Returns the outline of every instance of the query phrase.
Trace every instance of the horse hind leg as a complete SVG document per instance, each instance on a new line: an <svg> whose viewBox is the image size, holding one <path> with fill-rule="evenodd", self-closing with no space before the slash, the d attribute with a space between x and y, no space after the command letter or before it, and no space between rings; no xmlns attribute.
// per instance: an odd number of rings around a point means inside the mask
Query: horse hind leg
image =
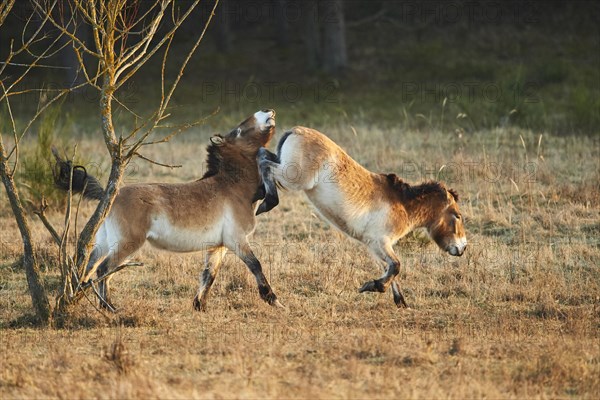
<svg viewBox="0 0 600 400"><path fill-rule="evenodd" d="M269 211L277 206L279 202L278 192L273 173L273 169L278 167L279 159L277 155L264 148L260 148L257 157L260 172L263 183L263 188L256 193L264 194L264 201L259 206L256 212L256 215ZM255 195L255 199L259 200L258 196Z"/></svg>
<svg viewBox="0 0 600 400"><path fill-rule="evenodd" d="M116 251L109 253L105 259L97 269L97 278L100 278L98 286L98 292L101 307L113 312L117 310L110 300L110 281L114 275L113 271L127 261L127 259L143 245L144 240L140 239L124 244Z"/></svg>
<svg viewBox="0 0 600 400"><path fill-rule="evenodd" d="M109 267L111 262L111 258L106 258L100 265L97 270L97 277L101 278L98 284L98 292L100 304L101 307L108 310L112 312L116 312L116 309L110 300L109 291L109 282L113 275L111 275L104 277L109 271Z"/></svg>
<svg viewBox="0 0 600 400"><path fill-rule="evenodd" d="M82 285L87 284L90 280L94 272L96 272L99 267L100 260L105 257L107 252L103 251L103 247L96 245L92 251L81 280Z"/></svg>
<svg viewBox="0 0 600 400"><path fill-rule="evenodd" d="M227 251L226 247L220 247L218 248L209 250L206 257L205 268L200 278L200 286L193 303L195 311L206 311L206 305L209 292Z"/></svg>

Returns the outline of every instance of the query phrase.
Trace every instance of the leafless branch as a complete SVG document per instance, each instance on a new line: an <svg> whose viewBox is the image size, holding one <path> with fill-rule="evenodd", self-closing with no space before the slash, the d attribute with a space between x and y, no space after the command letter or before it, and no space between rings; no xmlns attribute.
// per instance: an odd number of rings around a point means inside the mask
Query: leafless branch
<svg viewBox="0 0 600 400"><path fill-rule="evenodd" d="M138 56L126 63L122 63L118 66L118 70L115 74L116 79L118 79L118 84L116 88L120 87L138 71L149 59L153 57L156 52L168 41L170 37L174 35L181 25L187 18L198 4L200 0L195 0L193 4L189 6L185 13L182 16L154 47L148 51L147 48L138 54ZM209 22L219 2L220 1L216 0L214 7L210 17ZM121 78L119 77L128 70L130 70ZM152 38L156 32L155 31L151 31ZM164 12L160 12L161 19Z"/></svg>
<svg viewBox="0 0 600 400"><path fill-rule="evenodd" d="M183 166L181 165L174 165L161 163L153 160L144 156L137 152L136 151L135 155L140 158L153 164L158 165L163 167L172 168L179 168Z"/></svg>
<svg viewBox="0 0 600 400"><path fill-rule="evenodd" d="M4 22L6 18L14 6L15 0L3 0L0 4L0 27Z"/></svg>
<svg viewBox="0 0 600 400"><path fill-rule="evenodd" d="M34 212L40 219L53 238L55 240L56 244L60 246L61 238L47 218L45 214L46 209L48 208L48 204L46 199L42 197L40 204L39 209L34 211Z"/></svg>

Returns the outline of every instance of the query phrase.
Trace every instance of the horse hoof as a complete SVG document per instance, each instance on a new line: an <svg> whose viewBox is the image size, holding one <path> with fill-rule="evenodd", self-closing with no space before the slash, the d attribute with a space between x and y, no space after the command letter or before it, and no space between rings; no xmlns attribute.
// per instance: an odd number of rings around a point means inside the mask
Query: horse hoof
<svg viewBox="0 0 600 400"><path fill-rule="evenodd" d="M399 292L394 291L393 296L393 297L394 302L398 308L409 308L402 294L398 291Z"/></svg>
<svg viewBox="0 0 600 400"><path fill-rule="evenodd" d="M264 200L259 206L256 212L256 216L269 211L273 209L279 204L279 200L276 196L274 199L271 195L267 195Z"/></svg>
<svg viewBox="0 0 600 400"><path fill-rule="evenodd" d="M370 281L365 283L359 290L359 293L362 293L366 291L373 292L385 292L385 289L381 283L380 281L374 280L375 281Z"/></svg>
<svg viewBox="0 0 600 400"><path fill-rule="evenodd" d="M100 303L100 307L112 313L116 313L117 312L117 308L111 303L106 301L101 301Z"/></svg>
<svg viewBox="0 0 600 400"><path fill-rule="evenodd" d="M287 306L286 308L278 299L276 299L271 303L270 304L271 306L285 310L287 310Z"/></svg>
<svg viewBox="0 0 600 400"><path fill-rule="evenodd" d="M196 311L207 312L206 305L204 302L200 302L200 300L196 297L195 297L193 302L193 306Z"/></svg>
<svg viewBox="0 0 600 400"><path fill-rule="evenodd" d="M263 213L269 211L267 210L266 209L266 203L263 201L259 206L257 210L255 215L257 216Z"/></svg>
<svg viewBox="0 0 600 400"><path fill-rule="evenodd" d="M398 309L405 308L403 309L407 309L410 308L404 300L398 301L394 300L395 303Z"/></svg>

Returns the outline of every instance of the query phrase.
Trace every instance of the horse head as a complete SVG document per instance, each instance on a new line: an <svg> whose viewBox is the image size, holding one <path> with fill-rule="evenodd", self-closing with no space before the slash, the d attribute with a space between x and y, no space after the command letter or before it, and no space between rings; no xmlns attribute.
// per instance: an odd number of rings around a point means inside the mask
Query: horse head
<svg viewBox="0 0 600 400"><path fill-rule="evenodd" d="M442 212L436 213L437 217L428 227L428 231L431 237L441 249L453 256L462 256L467 245L467 241L463 222L463 218L458 205L458 195L453 189L446 189L446 202L440 206Z"/></svg>

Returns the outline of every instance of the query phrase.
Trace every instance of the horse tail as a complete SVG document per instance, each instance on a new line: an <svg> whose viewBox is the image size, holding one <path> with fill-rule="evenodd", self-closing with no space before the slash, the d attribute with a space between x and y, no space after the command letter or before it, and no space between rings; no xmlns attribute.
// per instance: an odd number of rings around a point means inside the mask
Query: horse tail
<svg viewBox="0 0 600 400"><path fill-rule="evenodd" d="M86 168L80 165L73 166L72 161L62 159L55 148L51 148L56 160L56 165L53 172L55 185L62 190L69 191L70 182L73 193L83 193L84 198L92 200L101 200L105 193L104 188L96 178L88 174Z"/></svg>
<svg viewBox="0 0 600 400"><path fill-rule="evenodd" d="M286 131L278 143L277 148L277 154L279 161L281 158L281 151L284 144L287 139L290 135L294 133L293 129L288 131Z"/></svg>

